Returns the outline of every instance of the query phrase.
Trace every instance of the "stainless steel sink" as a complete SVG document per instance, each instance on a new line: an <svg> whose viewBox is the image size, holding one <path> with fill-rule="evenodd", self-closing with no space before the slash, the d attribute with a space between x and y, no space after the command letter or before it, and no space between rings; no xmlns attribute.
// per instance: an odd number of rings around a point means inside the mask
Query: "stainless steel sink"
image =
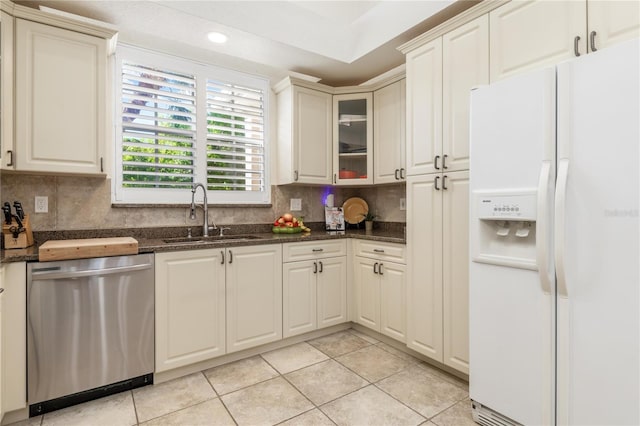
<svg viewBox="0 0 640 426"><path fill-rule="evenodd" d="M261 239L261 237L253 235L225 235L223 236L195 237L180 237L163 239L164 243L177 244L200 244L222 242L242 242L254 240Z"/></svg>

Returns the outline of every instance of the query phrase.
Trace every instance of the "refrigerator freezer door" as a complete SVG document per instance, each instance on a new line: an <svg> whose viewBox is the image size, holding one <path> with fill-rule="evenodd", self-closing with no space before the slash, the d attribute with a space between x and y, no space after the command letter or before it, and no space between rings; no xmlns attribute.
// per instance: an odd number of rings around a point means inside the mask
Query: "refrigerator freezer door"
<svg viewBox="0 0 640 426"><path fill-rule="evenodd" d="M566 295L558 295L558 424L583 425L608 424L640 424L640 357L639 353L640 319L639 315L640 203L640 126L639 43L636 39L558 66L558 164L567 164L565 200L557 218L564 217L564 221L556 224L557 237L565 241L558 249L555 257L564 264L564 271L558 270L558 281L566 280Z"/></svg>
<svg viewBox="0 0 640 426"><path fill-rule="evenodd" d="M540 255L551 251L548 235L555 160L555 69L546 69L499 82L472 92L471 108L470 221L470 249L481 247L505 256L515 255L527 239L509 233L487 232L488 226L499 226L500 221L480 219L480 208L475 201L481 193L530 192L536 205L536 221L544 220L545 238L536 238L532 243L547 245L532 254L532 267L528 268L476 262L470 262L470 398L484 406L522 424L553 424L553 318L554 296L553 281L541 279L536 262ZM552 270L552 262L545 258L545 270ZM536 192L546 194L546 199L535 198Z"/></svg>

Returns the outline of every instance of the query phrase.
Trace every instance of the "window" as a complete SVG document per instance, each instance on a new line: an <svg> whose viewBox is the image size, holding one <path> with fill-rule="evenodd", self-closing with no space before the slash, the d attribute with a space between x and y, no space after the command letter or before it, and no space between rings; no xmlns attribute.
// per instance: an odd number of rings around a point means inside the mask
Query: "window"
<svg viewBox="0 0 640 426"><path fill-rule="evenodd" d="M209 203L270 203L270 191L268 175L266 98L269 92L267 80L237 72L122 46L118 51L118 124L115 155L114 203L159 203L166 204L191 202L191 184L198 182L206 183Z"/></svg>

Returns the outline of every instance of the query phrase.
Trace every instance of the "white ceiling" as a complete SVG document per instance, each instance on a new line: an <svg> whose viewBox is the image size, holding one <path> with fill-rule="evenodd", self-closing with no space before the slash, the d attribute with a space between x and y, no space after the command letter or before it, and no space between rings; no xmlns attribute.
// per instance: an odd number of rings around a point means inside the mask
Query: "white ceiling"
<svg viewBox="0 0 640 426"><path fill-rule="evenodd" d="M292 71L318 77L323 83L336 86L358 84L370 79L403 63L403 56L396 50L397 46L474 4L474 1L436 0L407 1L401 0L371 1L243 1L199 0L25 0L16 2L32 7L40 5L113 24L119 29L119 42L142 46L269 77L275 82ZM212 31L222 32L230 38L223 46L207 41L207 33Z"/></svg>

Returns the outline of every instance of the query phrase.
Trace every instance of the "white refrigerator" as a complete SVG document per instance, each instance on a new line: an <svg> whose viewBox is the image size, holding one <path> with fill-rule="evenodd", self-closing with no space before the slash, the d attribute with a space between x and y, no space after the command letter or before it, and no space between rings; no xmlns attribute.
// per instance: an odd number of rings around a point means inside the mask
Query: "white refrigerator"
<svg viewBox="0 0 640 426"><path fill-rule="evenodd" d="M639 40L634 40L557 65L475 89L471 94L470 239L470 394L475 422L487 425L640 425L640 93Z"/></svg>

